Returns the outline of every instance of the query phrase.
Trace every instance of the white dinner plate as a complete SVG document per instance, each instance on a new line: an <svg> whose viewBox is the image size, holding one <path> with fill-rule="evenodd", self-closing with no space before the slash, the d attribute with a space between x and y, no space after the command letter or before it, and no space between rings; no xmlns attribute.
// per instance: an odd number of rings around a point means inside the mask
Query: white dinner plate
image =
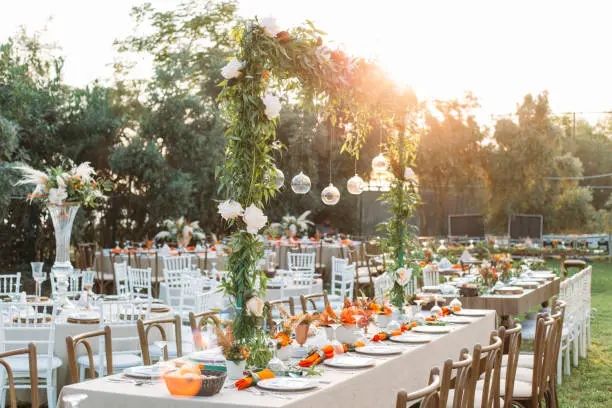
<svg viewBox="0 0 612 408"><path fill-rule="evenodd" d="M153 366L137 366L135 367L130 367L124 370L124 374L129 377L143 379L159 378L159 374L155 373L155 371L159 371Z"/></svg>
<svg viewBox="0 0 612 408"><path fill-rule="evenodd" d="M75 320L92 320L99 319L101 315L97 312L89 311L91 312L83 312L73 313L69 315L68 314L68 318Z"/></svg>
<svg viewBox="0 0 612 408"><path fill-rule="evenodd" d="M156 303L155 304L151 304L151 310L160 310L167 309L170 307L164 304Z"/></svg>
<svg viewBox="0 0 612 408"><path fill-rule="evenodd" d="M485 310L471 309L461 309L460 311L454 312L455 315L460 316L475 317L479 317L486 316L487 312Z"/></svg>
<svg viewBox="0 0 612 408"><path fill-rule="evenodd" d="M390 341L399 343L418 344L430 343L433 339L432 337L424 335L417 335L409 333L405 333L399 336L394 336L390 337Z"/></svg>
<svg viewBox="0 0 612 408"><path fill-rule="evenodd" d="M311 389L316 387L316 383L312 381L305 379L301 378L281 377L274 377L276 378L267 379L257 382L257 387L267 390L274 391L302 391Z"/></svg>
<svg viewBox="0 0 612 408"><path fill-rule="evenodd" d="M419 326L412 328L413 333L414 332L420 333L435 334L439 334L448 333L452 330L448 327L444 326L432 326L422 325L424 326Z"/></svg>
<svg viewBox="0 0 612 408"><path fill-rule="evenodd" d="M189 354L188 358L194 361L201 362L206 362L225 361L220 348L215 348L213 349L209 349Z"/></svg>
<svg viewBox="0 0 612 408"><path fill-rule="evenodd" d="M449 315L442 318L440 320L446 323L457 324L469 324L473 322L474 321L465 317Z"/></svg>
<svg viewBox="0 0 612 408"><path fill-rule="evenodd" d="M324 364L331 367L342 368L363 368L370 367L375 365L375 361L371 359L362 357L344 355L340 355L328 360L324 360Z"/></svg>
<svg viewBox="0 0 612 408"><path fill-rule="evenodd" d="M400 349L395 347L382 345L367 345L365 346L356 348L355 351L356 353L370 355L381 355L379 356L388 355L395 355L403 353Z"/></svg>

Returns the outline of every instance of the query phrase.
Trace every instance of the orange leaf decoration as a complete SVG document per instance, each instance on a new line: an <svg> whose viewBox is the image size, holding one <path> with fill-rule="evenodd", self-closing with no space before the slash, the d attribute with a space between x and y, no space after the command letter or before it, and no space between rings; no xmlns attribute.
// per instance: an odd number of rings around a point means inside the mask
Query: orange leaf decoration
<svg viewBox="0 0 612 408"><path fill-rule="evenodd" d="M252 376L248 376L239 380L235 382L235 385L238 390L242 390L249 387L253 384L253 380ZM271 379L275 377L274 373L268 369L263 370L255 373L259 378L259 380Z"/></svg>
<svg viewBox="0 0 612 408"><path fill-rule="evenodd" d="M310 367L319 364L322 360L320 355L316 352L304 359L297 364L301 367ZM324 347L319 350L325 355L325 359L333 358L334 354L334 350L333 346L329 345Z"/></svg>
<svg viewBox="0 0 612 408"><path fill-rule="evenodd" d="M333 319L337 319L337 316L330 303L327 303L327 304L325 308L325 312L327 315L329 317Z"/></svg>
<svg viewBox="0 0 612 408"><path fill-rule="evenodd" d="M345 296L344 301L343 308L350 308L352 306L352 302L346 297Z"/></svg>
<svg viewBox="0 0 612 408"><path fill-rule="evenodd" d="M279 340L279 345L282 347L284 347L292 343L293 340L289 338L289 337L286 333L282 332L279 332L274 338L277 340Z"/></svg>

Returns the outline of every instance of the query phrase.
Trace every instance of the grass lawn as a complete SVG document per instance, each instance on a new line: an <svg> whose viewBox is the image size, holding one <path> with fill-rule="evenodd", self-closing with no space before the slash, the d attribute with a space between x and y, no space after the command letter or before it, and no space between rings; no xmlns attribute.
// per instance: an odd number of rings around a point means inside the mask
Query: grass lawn
<svg viewBox="0 0 612 408"><path fill-rule="evenodd" d="M563 378L563 382L559 389L559 404L561 408L596 408L612 407L612 263L604 262L594 262L592 280L592 307L597 309L595 318L592 322L592 349L588 353L588 359L584 360L580 359L578 368L571 367L571 376Z"/></svg>

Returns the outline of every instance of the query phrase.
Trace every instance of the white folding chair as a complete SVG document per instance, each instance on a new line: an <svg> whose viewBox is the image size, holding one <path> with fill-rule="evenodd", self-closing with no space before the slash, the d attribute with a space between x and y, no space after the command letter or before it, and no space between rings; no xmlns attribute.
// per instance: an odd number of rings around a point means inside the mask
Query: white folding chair
<svg viewBox="0 0 612 408"><path fill-rule="evenodd" d="M127 262L123 262L114 264L115 278L115 287L117 295L121 296L125 296L129 295L129 287L127 269L128 271L128 266Z"/></svg>
<svg viewBox="0 0 612 408"><path fill-rule="evenodd" d="M18 273L12 274L0 275L0 295L8 296L14 294L20 294L20 288L21 272L16 272Z"/></svg>
<svg viewBox="0 0 612 408"><path fill-rule="evenodd" d="M308 270L312 270L313 274L315 271L315 259L316 253L313 252L309 253L291 253L291 252L287 254L287 266L289 271L298 270L303 271Z"/></svg>
<svg viewBox="0 0 612 408"><path fill-rule="evenodd" d="M356 264L349 264L347 259L332 257L331 285L329 294L328 295L328 299L331 304L343 303L345 297L351 299L353 295L355 278L354 280Z"/></svg>
<svg viewBox="0 0 612 408"><path fill-rule="evenodd" d="M26 347L30 343L34 343L37 348L37 363L39 376L38 387L46 389L48 407L55 408L57 396L56 394L57 370L62 364L62 360L54 355L56 320L59 309L54 302L41 302L37 303L0 303L0 352ZM28 356L23 355L5 358L12 369L16 388L25 389L31 388ZM8 380L5 370L0 370L0 377L1 390L0 397L0 406L5 407L6 393L8 386Z"/></svg>
<svg viewBox="0 0 612 408"><path fill-rule="evenodd" d="M196 302L198 296L203 292L204 282L203 278L198 278L190 276L184 276L181 282L179 305L179 313L183 321L189 321L189 312L199 313L195 309L197 305Z"/></svg>
<svg viewBox="0 0 612 408"><path fill-rule="evenodd" d="M179 256L167 256L163 257L164 274L168 269L168 271L187 270L191 270L192 259L192 255L183 255Z"/></svg>
<svg viewBox="0 0 612 408"><path fill-rule="evenodd" d="M152 284L151 282L152 272L151 268L136 268L128 267L127 271L128 275L129 292L134 296L149 299L152 297Z"/></svg>
<svg viewBox="0 0 612 408"><path fill-rule="evenodd" d="M437 268L429 267L430 268L426 267L423 270L423 285L426 286L437 286L440 284L439 271Z"/></svg>

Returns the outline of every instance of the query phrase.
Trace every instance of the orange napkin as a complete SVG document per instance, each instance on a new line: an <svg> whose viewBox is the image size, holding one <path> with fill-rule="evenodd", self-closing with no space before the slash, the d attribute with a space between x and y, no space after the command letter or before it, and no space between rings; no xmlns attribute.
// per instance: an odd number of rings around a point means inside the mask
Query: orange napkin
<svg viewBox="0 0 612 408"><path fill-rule="evenodd" d="M275 377L274 373L270 369L265 369L258 372L254 372L250 375L235 382L235 385L238 390L241 390L247 388L261 380L270 379Z"/></svg>
<svg viewBox="0 0 612 408"><path fill-rule="evenodd" d="M386 340L390 337L394 336L398 336L402 334L402 333L411 329L411 325L402 325L399 330L396 330L389 333L385 332L381 332L373 336L372 341L375 342Z"/></svg>
<svg viewBox="0 0 612 408"><path fill-rule="evenodd" d="M331 344L318 350L307 357L298 363L299 367L310 367L317 364L321 363L324 359L328 359L333 358L334 354L334 348ZM321 354L323 354L323 359Z"/></svg>

